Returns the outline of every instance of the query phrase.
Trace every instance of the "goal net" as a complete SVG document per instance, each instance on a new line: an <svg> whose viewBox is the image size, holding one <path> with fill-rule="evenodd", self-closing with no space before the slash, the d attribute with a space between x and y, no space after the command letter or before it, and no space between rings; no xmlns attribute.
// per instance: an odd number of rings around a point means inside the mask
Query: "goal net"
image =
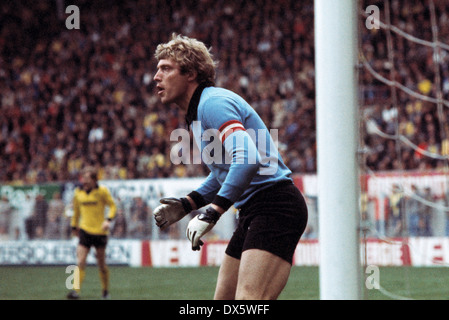
<svg viewBox="0 0 449 320"><path fill-rule="evenodd" d="M449 5L447 1L434 0L416 1L395 0L367 1L359 1L360 18L359 23L359 67L360 133L361 210L363 235L367 238L374 238L387 243L394 243L406 247L407 252L417 257L424 254L413 238L418 237L447 237L449 233L448 213L449 209L449 30ZM382 288L386 294L393 298L413 298L407 295L401 296ZM404 271L404 286L409 287L410 280ZM445 261L433 261L438 265L446 265ZM369 264L367 256L364 263Z"/></svg>

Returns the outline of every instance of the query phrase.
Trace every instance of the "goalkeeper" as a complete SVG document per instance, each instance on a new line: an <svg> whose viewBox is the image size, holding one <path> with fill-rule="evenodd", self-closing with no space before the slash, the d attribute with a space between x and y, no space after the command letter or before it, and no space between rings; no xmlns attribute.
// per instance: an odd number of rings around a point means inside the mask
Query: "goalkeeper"
<svg viewBox="0 0 449 320"><path fill-rule="evenodd" d="M276 299L286 285L291 268L294 251L307 223L307 208L302 195L292 182L290 170L286 167L266 126L252 107L240 96L226 89L215 87L215 74L216 62L203 43L195 39L173 34L172 39L167 43L158 45L155 54L158 64L154 79L161 102L167 105L173 103L186 113L186 120L200 149L200 153L211 172L199 188L180 199L170 198L161 199L161 205L154 210L155 223L163 230L194 210L205 207L205 212L197 214L188 224L187 237L191 241L193 250L199 250L202 243L201 238L215 226L221 215L233 205L240 211L238 225L227 247L219 272L214 299ZM212 141L204 138L206 130L214 132Z"/></svg>

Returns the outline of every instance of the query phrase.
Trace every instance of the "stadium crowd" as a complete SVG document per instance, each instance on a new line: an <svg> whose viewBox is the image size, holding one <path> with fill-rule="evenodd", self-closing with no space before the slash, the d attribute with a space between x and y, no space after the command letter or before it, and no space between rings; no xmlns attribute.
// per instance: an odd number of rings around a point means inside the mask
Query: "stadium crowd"
<svg viewBox="0 0 449 320"><path fill-rule="evenodd" d="M212 47L212 51L219 64L216 84L241 94L256 109L271 129L278 129L279 147L288 166L296 173L315 173L316 167L313 1L275 0L236 1L190 0L117 1L112 6L109 1L72 1L80 10L80 29L67 29L65 25L66 13L61 1L40 1L1 2L0 10L0 183L17 185L77 180L81 167L94 164L99 170L101 179L121 179L200 176L208 173L204 165L174 165L170 160L171 143L168 138L174 129L185 127L183 116L176 107L163 106L155 95L153 78L156 67L153 55L157 43L168 41L172 31L200 39ZM393 135L399 132L420 148L438 154L449 155L449 135L448 108L438 111L437 106L397 90L397 104L393 103L391 89L361 67L361 116L365 119L372 119L383 132ZM437 95L433 49L419 45L393 34L394 52L394 69L391 65L385 30L361 28L360 33L362 55L378 73L388 78L393 74L396 80L416 92L433 97ZM441 168L445 162L424 156L421 151L363 130L361 140L366 150L364 164L371 170L417 170ZM432 40L429 0L421 1L392 0L392 24L419 38ZM435 0L439 38L442 43L449 43L449 3ZM438 56L443 98L449 100L449 53L441 49ZM375 4L384 12L383 1L366 1L366 6Z"/></svg>
<svg viewBox="0 0 449 320"><path fill-rule="evenodd" d="M174 166L170 160L170 132L179 127L185 127L185 121L177 109L163 106L155 95L153 77L155 69L154 51L157 44L168 39L173 31L201 39L212 46L213 53L220 63L217 85L226 87L244 95L270 125L270 129L278 129L281 148L294 172L315 172L314 126L313 34L307 29L312 23L312 2L308 5L299 5L294 1L269 1L249 3L210 1L139 1L118 2L111 7L107 1L79 1L81 30L68 30L65 26L65 14L60 20L52 3L23 2L13 5L1 4L1 19L3 26L0 39L2 66L0 74L1 107L3 116L0 121L0 181L15 183L37 183L76 179L80 169L87 164L98 166L101 179L144 178L205 175L204 166Z"/></svg>

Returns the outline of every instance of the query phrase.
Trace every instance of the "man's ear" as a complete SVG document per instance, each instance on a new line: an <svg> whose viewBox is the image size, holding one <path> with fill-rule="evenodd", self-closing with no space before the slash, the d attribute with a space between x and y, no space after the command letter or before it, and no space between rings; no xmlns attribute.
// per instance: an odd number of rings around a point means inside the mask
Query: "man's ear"
<svg viewBox="0 0 449 320"><path fill-rule="evenodd" d="M198 74L197 71L193 70L191 72L190 70L187 74L188 77L187 78L188 81L196 81L197 79Z"/></svg>

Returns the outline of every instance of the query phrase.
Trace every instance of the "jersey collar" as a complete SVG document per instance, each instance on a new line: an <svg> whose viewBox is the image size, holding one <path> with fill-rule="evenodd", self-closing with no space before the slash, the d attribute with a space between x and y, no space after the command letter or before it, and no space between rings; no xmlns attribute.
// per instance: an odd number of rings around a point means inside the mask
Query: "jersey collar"
<svg viewBox="0 0 449 320"><path fill-rule="evenodd" d="M197 118L197 111L201 96L202 93L206 85L202 84L200 84L195 90L190 101L187 112L185 118L188 128Z"/></svg>
<svg viewBox="0 0 449 320"><path fill-rule="evenodd" d="M87 193L89 193L94 190L99 188L99 186L97 182L94 187L92 189L88 190L83 187L85 186L81 186L81 189L85 191Z"/></svg>

